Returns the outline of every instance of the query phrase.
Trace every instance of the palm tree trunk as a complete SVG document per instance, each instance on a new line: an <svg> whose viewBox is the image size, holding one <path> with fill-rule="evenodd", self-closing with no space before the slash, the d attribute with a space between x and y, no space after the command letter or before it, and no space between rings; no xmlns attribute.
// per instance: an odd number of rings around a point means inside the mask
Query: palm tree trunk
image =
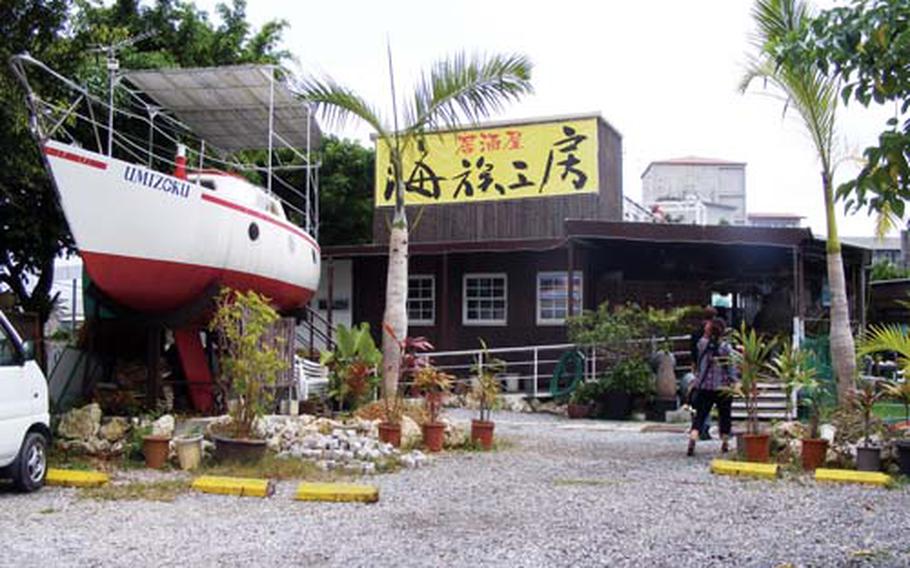
<svg viewBox="0 0 910 568"><path fill-rule="evenodd" d="M408 224L403 199L397 201L390 233L386 294L386 304L383 321L394 333L394 337L384 329L382 336L383 374L383 383L384 397L394 396L398 391L401 357L399 342L406 338L408 326L406 304L408 292ZM403 187L397 189L403 193Z"/></svg>
<svg viewBox="0 0 910 568"><path fill-rule="evenodd" d="M828 278L831 297L830 318L830 345L832 365L837 379L839 403L843 404L847 402L850 391L853 387L856 370L855 348L854 339L851 331L841 248L839 241L835 217L832 181L830 173L825 171L822 175L826 209L827 237L826 251Z"/></svg>

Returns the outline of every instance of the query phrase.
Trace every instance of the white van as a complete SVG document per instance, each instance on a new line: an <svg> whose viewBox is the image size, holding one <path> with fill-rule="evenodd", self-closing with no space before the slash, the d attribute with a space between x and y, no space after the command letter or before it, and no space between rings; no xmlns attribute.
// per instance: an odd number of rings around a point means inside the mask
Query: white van
<svg viewBox="0 0 910 568"><path fill-rule="evenodd" d="M3 313L0 310L0 478L11 479L17 489L28 492L36 490L43 486L47 471L47 451L51 436L49 425L48 392L47 382L40 368L34 360L30 343L23 342Z"/></svg>

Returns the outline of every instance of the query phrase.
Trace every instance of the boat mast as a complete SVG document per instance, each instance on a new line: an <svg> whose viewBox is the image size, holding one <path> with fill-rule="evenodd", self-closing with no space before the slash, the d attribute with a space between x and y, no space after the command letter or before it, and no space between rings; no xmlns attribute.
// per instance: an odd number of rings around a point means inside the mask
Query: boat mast
<svg viewBox="0 0 910 568"><path fill-rule="evenodd" d="M106 65L109 76L108 111L107 131L108 135L107 144L107 155L112 157L113 143L113 126L115 110L114 101L114 92L119 79L119 74L120 64L116 54L121 50L132 45L157 34L157 31L147 31L137 36L104 46L100 46L90 51L106 53Z"/></svg>

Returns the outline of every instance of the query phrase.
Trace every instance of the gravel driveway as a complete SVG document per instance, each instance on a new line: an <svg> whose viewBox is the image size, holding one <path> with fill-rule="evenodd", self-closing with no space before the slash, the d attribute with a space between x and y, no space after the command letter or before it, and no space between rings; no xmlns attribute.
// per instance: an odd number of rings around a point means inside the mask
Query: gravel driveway
<svg viewBox="0 0 910 568"><path fill-rule="evenodd" d="M373 505L292 502L293 483L280 483L274 496L266 500L187 493L172 503L136 501L105 502L78 498L76 490L51 488L26 496L0 491L0 565L5 566L255 566L625 566L898 566L910 566L910 489L885 490L855 486L819 486L810 481L748 481L710 475L707 464L718 450L718 443L702 443L695 459L686 458L683 434L639 433L630 425L564 420L548 416L502 413L497 416L497 433L511 442L506 449L493 453L453 453L434 458L429 467L371 478L381 489L381 501Z"/></svg>

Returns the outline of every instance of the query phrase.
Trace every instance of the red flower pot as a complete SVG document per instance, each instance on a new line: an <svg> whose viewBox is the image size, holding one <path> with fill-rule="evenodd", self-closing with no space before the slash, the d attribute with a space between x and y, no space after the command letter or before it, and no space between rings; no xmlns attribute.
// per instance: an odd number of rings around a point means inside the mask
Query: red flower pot
<svg viewBox="0 0 910 568"><path fill-rule="evenodd" d="M492 448L495 423L491 421L472 420L471 425L471 437L472 441L479 443L483 449L488 450Z"/></svg>
<svg viewBox="0 0 910 568"><path fill-rule="evenodd" d="M380 422L379 427L379 438L381 442L391 444L392 446L397 448L401 446L401 423Z"/></svg>
<svg viewBox="0 0 910 568"><path fill-rule="evenodd" d="M583 404L569 403L567 406L567 413L569 419L574 419L588 418L591 409L589 404Z"/></svg>
<svg viewBox="0 0 910 568"><path fill-rule="evenodd" d="M443 449L445 426L443 423L434 422L430 423L427 423L422 426L424 443L428 451L433 452L438 452Z"/></svg>
<svg viewBox="0 0 910 568"><path fill-rule="evenodd" d="M802 439L801 457L803 468L810 471L823 466L826 460L828 445L828 440L824 439Z"/></svg>
<svg viewBox="0 0 910 568"><path fill-rule="evenodd" d="M745 450L745 456L747 461L754 462L766 463L770 461L770 434L744 434Z"/></svg>

